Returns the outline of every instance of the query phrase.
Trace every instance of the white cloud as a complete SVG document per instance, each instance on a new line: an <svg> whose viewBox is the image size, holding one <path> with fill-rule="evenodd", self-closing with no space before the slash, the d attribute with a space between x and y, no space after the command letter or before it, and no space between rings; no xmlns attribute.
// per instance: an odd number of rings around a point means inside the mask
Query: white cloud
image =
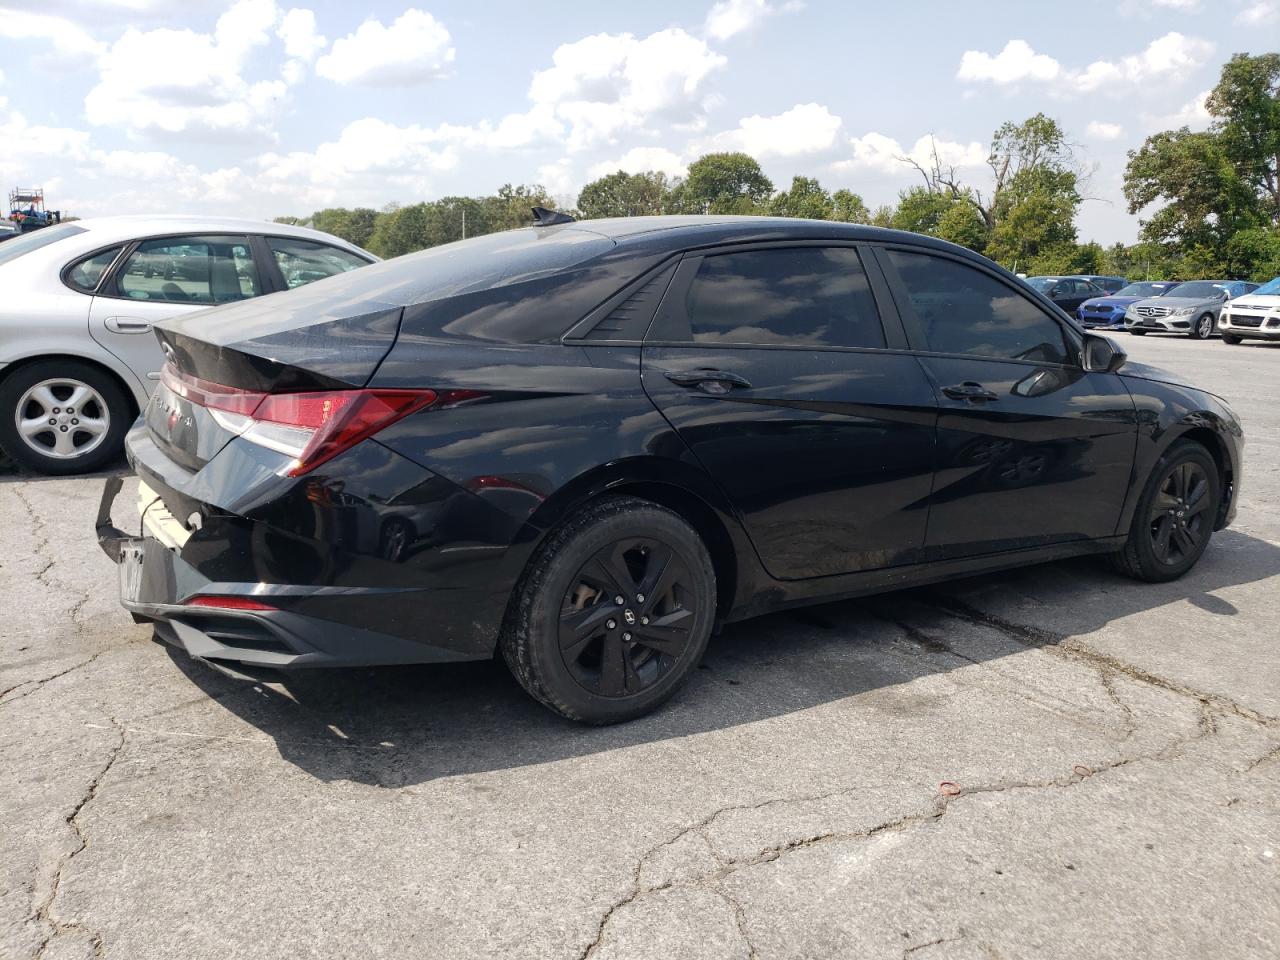
<svg viewBox="0 0 1280 960"><path fill-rule="evenodd" d="M287 92L288 84L283 79L250 81L241 75L255 49L269 43L280 13L272 0L238 0L217 21L212 35L185 29L128 30L99 58L99 83L85 96L85 112L94 125L119 127L135 133L192 134L262 132Z"/></svg>
<svg viewBox="0 0 1280 960"><path fill-rule="evenodd" d="M334 41L331 51L316 62L316 74L341 84L363 84L379 86L409 86L438 79L447 73L455 58L455 52L448 29L428 12L409 8L388 27L375 19L366 20L354 33Z"/></svg>
<svg viewBox="0 0 1280 960"><path fill-rule="evenodd" d="M312 10L301 8L292 8L283 16L275 34L283 41L286 55L290 57L309 62L327 45L327 39L318 32L316 18Z"/></svg>
<svg viewBox="0 0 1280 960"><path fill-rule="evenodd" d="M1280 3L1275 0L1260 0L1251 3L1239 12L1234 19L1237 24L1248 26L1259 26L1268 25L1280 20Z"/></svg>
<svg viewBox="0 0 1280 960"><path fill-rule="evenodd" d="M107 48L105 44L96 40L81 27L69 20L57 16L6 9L0 13L0 37L18 40L40 40L49 42L60 57L70 62L81 62L86 58L95 59Z"/></svg>
<svg viewBox="0 0 1280 960"><path fill-rule="evenodd" d="M901 174L911 170L904 157L927 167L932 161L935 151L942 165L959 168L978 168L986 165L988 149L976 141L961 143L921 135L908 151L895 139L876 132L871 132L859 137L848 138L853 157L834 163L833 169L840 172L867 170L891 174Z"/></svg>
<svg viewBox="0 0 1280 960"><path fill-rule="evenodd" d="M567 144L572 151L613 141L621 132L642 128L649 120L660 119L668 125L698 124L704 115L705 101L701 88L708 75L728 61L709 49L705 42L675 27L638 39L630 34L598 34L558 47L552 56L552 66L534 74L528 94L535 104L548 107L571 128Z"/></svg>
<svg viewBox="0 0 1280 960"><path fill-rule="evenodd" d="M741 150L761 159L773 156L790 157L828 150L835 145L842 120L817 102L798 105L783 113L772 116L755 115L742 118L737 129L718 134L703 143L699 152L714 150Z"/></svg>
<svg viewBox="0 0 1280 960"><path fill-rule="evenodd" d="M636 147L627 151L615 160L603 161L592 166L587 173L592 180L620 171L631 174L654 171L663 173L670 177L681 177L687 172L687 162L678 154L668 149L660 147Z"/></svg>
<svg viewBox="0 0 1280 960"><path fill-rule="evenodd" d="M1199 5L1199 0L1150 0L1152 6L1158 8L1163 8L1184 11L1191 11L1197 9Z"/></svg>
<svg viewBox="0 0 1280 960"><path fill-rule="evenodd" d="M1080 69L1065 69L1057 60L1034 50L1028 43L1019 39L1009 41L1000 53L994 56L981 51L969 50L962 55L957 78L972 82L989 82L1004 86L1025 82L1049 83L1054 92L1062 94L1078 94L1144 85L1161 78L1180 75L1203 64L1213 52L1215 46L1211 42L1172 31L1153 41L1141 52L1123 57L1118 61L1097 60Z"/></svg>
<svg viewBox="0 0 1280 960"><path fill-rule="evenodd" d="M709 10L705 20L704 29L707 35L716 40L723 41L757 26L765 19L776 14L801 9L804 5L797 0L777 4L769 0L718 0Z"/></svg>
<svg viewBox="0 0 1280 960"><path fill-rule="evenodd" d="M1158 115L1144 115L1145 126L1152 130L1161 130L1174 129L1186 126L1193 130L1205 130L1213 119L1207 108L1207 102L1211 91L1207 90L1199 94L1176 111L1168 114Z"/></svg>
<svg viewBox="0 0 1280 960"><path fill-rule="evenodd" d="M1117 140L1123 133L1123 127L1119 124L1095 121L1092 121L1088 124L1086 132L1089 137L1101 140Z"/></svg>

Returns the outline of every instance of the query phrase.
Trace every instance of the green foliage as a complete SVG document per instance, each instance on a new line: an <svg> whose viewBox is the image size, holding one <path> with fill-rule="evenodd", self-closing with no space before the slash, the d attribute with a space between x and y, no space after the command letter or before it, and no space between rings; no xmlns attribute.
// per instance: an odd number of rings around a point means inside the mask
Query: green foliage
<svg viewBox="0 0 1280 960"><path fill-rule="evenodd" d="M968 248L980 253L985 250L989 239L989 232L976 206L967 200L955 200L938 221L935 234L941 238Z"/></svg>
<svg viewBox="0 0 1280 960"><path fill-rule="evenodd" d="M620 170L587 184L579 194L577 206L582 216L587 219L655 215L671 212L671 185L666 175L660 172L645 172L630 174Z"/></svg>
<svg viewBox="0 0 1280 960"><path fill-rule="evenodd" d="M690 165L687 176L672 193L676 208L686 213L733 214L752 214L764 212L765 205L773 191L773 184L763 173L757 161L744 152L709 153Z"/></svg>

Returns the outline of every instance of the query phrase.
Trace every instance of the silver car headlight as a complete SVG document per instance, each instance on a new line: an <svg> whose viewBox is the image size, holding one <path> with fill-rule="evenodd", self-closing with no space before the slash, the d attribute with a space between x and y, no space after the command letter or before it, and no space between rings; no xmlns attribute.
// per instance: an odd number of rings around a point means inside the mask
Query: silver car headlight
<svg viewBox="0 0 1280 960"><path fill-rule="evenodd" d="M1195 312L1195 307L1183 307L1176 310L1173 315L1178 316L1188 316Z"/></svg>

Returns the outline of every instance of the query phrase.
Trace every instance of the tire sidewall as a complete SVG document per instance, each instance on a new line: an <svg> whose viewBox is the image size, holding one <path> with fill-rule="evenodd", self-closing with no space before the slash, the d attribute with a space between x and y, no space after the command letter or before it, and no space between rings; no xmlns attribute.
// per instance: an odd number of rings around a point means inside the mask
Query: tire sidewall
<svg viewBox="0 0 1280 960"><path fill-rule="evenodd" d="M1214 320L1212 314L1202 314L1195 321L1191 331L1191 335L1193 339L1204 340L1211 338L1214 330ZM1202 328L1207 318L1208 322L1208 327L1207 331L1202 332Z"/></svg>
<svg viewBox="0 0 1280 960"><path fill-rule="evenodd" d="M1152 579L1163 580L1178 579L1196 565L1207 548L1216 518L1215 512L1221 501L1221 482L1217 465L1210 454L1200 444L1190 441L1177 441L1162 455L1153 469L1138 504L1131 533L1134 548L1139 564ZM1210 482L1209 495L1214 506L1207 516L1209 529L1193 555L1174 565L1164 564L1155 555L1149 531L1151 507L1161 484L1174 466L1185 461L1195 461L1203 467Z"/></svg>
<svg viewBox="0 0 1280 960"><path fill-rule="evenodd" d="M0 445L11 458L23 467L43 474L64 476L86 473L98 469L119 456L132 419L129 399L111 375L91 365L78 361L42 360L22 366L0 382ZM42 381L62 377L79 380L93 387L102 397L108 408L111 422L104 440L98 447L84 456L65 460L44 456L29 447L16 430L15 413L18 402L30 387Z"/></svg>
<svg viewBox="0 0 1280 960"><path fill-rule="evenodd" d="M714 622L716 594L715 577L709 554L694 530L679 517L666 509L637 502L636 506L587 526L559 545L539 582L531 581L527 587L534 591L528 619L529 655L534 674L560 712L594 723L615 723L648 713L673 695L701 659ZM689 585L699 598L691 640L682 657L660 681L640 693L622 698L602 697L583 688L572 675L561 654L559 643L559 620L564 597L582 565L590 556L612 543L630 537L646 537L660 540L672 549L685 565L693 582Z"/></svg>

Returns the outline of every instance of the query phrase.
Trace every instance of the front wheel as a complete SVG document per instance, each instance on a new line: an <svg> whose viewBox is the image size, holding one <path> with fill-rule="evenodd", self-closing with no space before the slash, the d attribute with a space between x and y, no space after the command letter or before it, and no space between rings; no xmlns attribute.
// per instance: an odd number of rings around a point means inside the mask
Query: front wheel
<svg viewBox="0 0 1280 960"><path fill-rule="evenodd" d="M592 724L611 724L647 714L673 695L702 657L715 617L716 583L710 556L698 534L678 514L650 502L629 497L610 497L590 504L561 527L535 555L512 600L501 642L504 657L520 684L536 699L564 717Z"/></svg>
<svg viewBox="0 0 1280 960"><path fill-rule="evenodd" d="M19 368L0 384L0 447L20 465L47 475L70 475L96 470L119 456L133 413L125 393L110 375L84 361L42 360Z"/></svg>
<svg viewBox="0 0 1280 960"><path fill-rule="evenodd" d="M1243 338L1229 333L1223 333L1222 336L1223 343L1227 345L1238 345L1243 342Z"/></svg>
<svg viewBox="0 0 1280 960"><path fill-rule="evenodd" d="M1144 336L1147 331L1135 328L1128 331L1131 335L1136 336Z"/></svg>
<svg viewBox="0 0 1280 960"><path fill-rule="evenodd" d="M1177 579L1193 567L1207 547L1220 507L1221 483L1216 463L1205 448L1193 440L1176 441L1156 464L1139 499L1126 545L1112 557L1117 569L1133 578L1149 582L1163 582Z"/></svg>
<svg viewBox="0 0 1280 960"><path fill-rule="evenodd" d="M1200 340L1205 340L1211 337L1214 330L1215 319L1212 314L1207 313L1200 316L1195 322L1189 332L1189 336L1193 339Z"/></svg>

